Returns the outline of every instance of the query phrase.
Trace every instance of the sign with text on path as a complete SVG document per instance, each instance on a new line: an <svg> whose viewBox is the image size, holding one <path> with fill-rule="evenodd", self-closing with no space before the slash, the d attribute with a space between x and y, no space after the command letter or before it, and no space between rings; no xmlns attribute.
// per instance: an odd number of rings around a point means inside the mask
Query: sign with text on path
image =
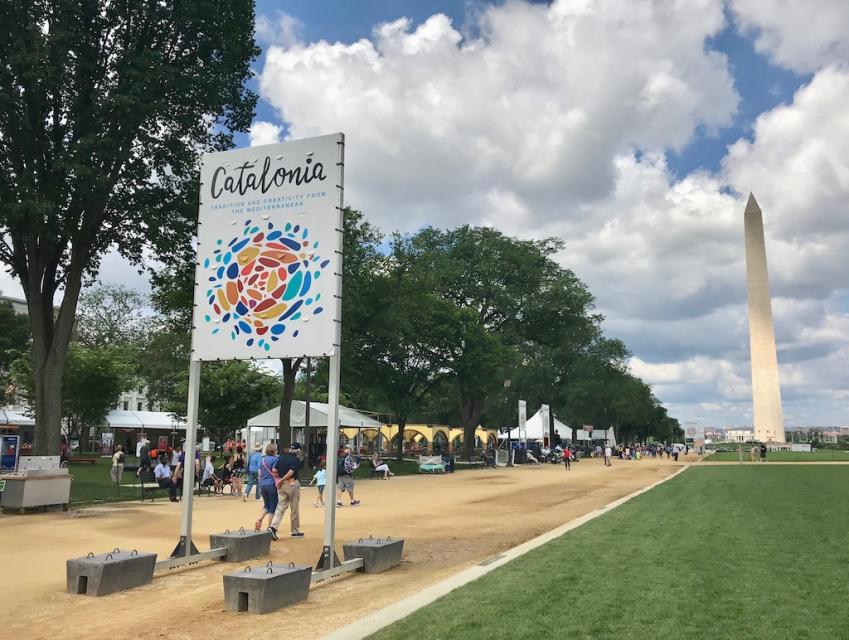
<svg viewBox="0 0 849 640"><path fill-rule="evenodd" d="M341 277L341 230L340 191L343 185L344 138L341 133L318 137L204 155L202 165L192 344L192 360L246 359L333 355L335 347L337 312L337 279Z"/></svg>

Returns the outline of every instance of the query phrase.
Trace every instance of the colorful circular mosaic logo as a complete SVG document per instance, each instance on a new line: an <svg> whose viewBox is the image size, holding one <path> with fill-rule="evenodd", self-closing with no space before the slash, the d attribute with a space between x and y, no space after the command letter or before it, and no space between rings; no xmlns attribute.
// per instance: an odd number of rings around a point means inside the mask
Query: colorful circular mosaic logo
<svg viewBox="0 0 849 640"><path fill-rule="evenodd" d="M321 294L310 295L311 288L330 262L316 254L320 243L308 241L309 232L306 227L286 223L282 231L269 222L265 231L247 219L242 235L235 237L226 244L219 239L212 258L204 259L203 268L211 270L207 298L213 313L204 316L204 320L213 325L212 335L229 329L231 340L244 340L247 347L255 346L269 352L272 342L279 340L290 324L307 321L324 310L320 303ZM291 337L297 337L299 332L296 328Z"/></svg>

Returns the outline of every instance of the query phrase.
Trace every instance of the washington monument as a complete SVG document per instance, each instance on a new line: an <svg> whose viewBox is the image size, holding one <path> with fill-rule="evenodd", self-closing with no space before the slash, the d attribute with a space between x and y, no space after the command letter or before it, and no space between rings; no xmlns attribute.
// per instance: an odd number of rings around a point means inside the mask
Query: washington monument
<svg viewBox="0 0 849 640"><path fill-rule="evenodd" d="M780 390L776 348L770 298L762 213L753 195L750 192L744 215L748 295L754 431L756 439L762 442L785 442L785 435Z"/></svg>

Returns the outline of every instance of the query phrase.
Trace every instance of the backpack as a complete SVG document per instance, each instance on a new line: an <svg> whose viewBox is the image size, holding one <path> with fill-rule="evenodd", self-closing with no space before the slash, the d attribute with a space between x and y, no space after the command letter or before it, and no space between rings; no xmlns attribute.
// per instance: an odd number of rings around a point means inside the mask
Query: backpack
<svg viewBox="0 0 849 640"><path fill-rule="evenodd" d="M337 461L337 478L347 474L345 470L345 464L346 456L341 456Z"/></svg>

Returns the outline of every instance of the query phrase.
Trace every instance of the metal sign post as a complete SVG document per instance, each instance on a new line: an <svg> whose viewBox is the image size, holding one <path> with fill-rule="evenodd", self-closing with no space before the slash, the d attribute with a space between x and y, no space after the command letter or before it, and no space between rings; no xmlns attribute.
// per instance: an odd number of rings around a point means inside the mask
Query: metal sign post
<svg viewBox="0 0 849 640"><path fill-rule="evenodd" d="M200 361L194 360L190 362L189 375L186 440L183 450L184 458L183 471L182 512L180 539L170 557L187 556L199 553L192 540L192 516L195 476L196 437L197 431L201 365Z"/></svg>
<svg viewBox="0 0 849 640"><path fill-rule="evenodd" d="M334 296L335 314L334 351L329 360L328 401L328 422L326 443L327 449L326 456L327 486L330 490L330 499L325 508L324 536L322 553L316 566L317 570L326 570L328 576L332 575L334 566L339 564L335 549L335 534L337 467L337 461L339 437L339 401L341 361L342 273L343 264L344 194L343 190L344 178L344 135L340 134L340 140L338 144L338 156L339 176L338 191L339 203L337 209L337 240L336 253L337 257L336 292Z"/></svg>

